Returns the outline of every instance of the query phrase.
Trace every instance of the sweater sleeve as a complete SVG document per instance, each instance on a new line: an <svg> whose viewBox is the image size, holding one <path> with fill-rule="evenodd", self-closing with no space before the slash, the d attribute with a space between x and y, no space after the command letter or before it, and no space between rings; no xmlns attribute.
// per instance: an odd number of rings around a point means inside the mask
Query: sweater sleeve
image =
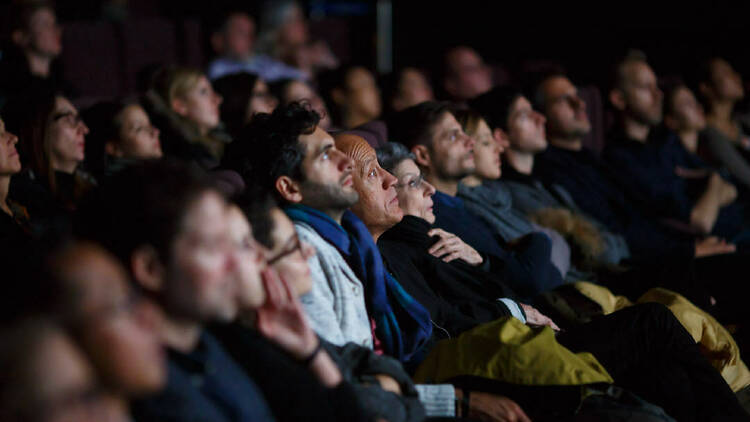
<svg viewBox="0 0 750 422"><path fill-rule="evenodd" d="M721 139L719 134L707 133L705 139L707 148L716 161L720 163L727 168L732 175L746 187L750 187L750 166L727 140Z"/></svg>

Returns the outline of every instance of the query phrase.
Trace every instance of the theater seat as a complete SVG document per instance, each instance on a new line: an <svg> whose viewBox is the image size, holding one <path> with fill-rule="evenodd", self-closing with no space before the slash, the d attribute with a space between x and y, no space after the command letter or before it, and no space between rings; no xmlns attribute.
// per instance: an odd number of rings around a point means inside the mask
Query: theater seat
<svg viewBox="0 0 750 422"><path fill-rule="evenodd" d="M72 22L64 25L63 36L63 50L61 58L65 80L71 84L78 97L114 98L122 94L121 75L122 65L118 39L114 26L105 22Z"/></svg>
<svg viewBox="0 0 750 422"><path fill-rule="evenodd" d="M173 64L178 63L178 51L175 24L168 20L155 17L147 17L125 21L120 27L122 36L123 48L123 70L124 74L123 81L125 93L130 94L135 92L138 71L147 66L157 64Z"/></svg>

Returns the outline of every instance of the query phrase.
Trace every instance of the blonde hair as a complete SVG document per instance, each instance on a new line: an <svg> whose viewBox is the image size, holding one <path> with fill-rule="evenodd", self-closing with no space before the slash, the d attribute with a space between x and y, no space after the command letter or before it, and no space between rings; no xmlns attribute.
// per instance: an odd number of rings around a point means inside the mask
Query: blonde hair
<svg viewBox="0 0 750 422"><path fill-rule="evenodd" d="M480 122L485 119L482 116L482 115L472 109L460 109L453 112L454 116L466 134L473 137L476 135L479 128Z"/></svg>
<svg viewBox="0 0 750 422"><path fill-rule="evenodd" d="M167 106L171 108L172 101L177 98L185 97L187 93L196 87L200 80L204 75L202 71L194 68L173 66L162 69L155 77L153 83L153 88L159 95Z"/></svg>

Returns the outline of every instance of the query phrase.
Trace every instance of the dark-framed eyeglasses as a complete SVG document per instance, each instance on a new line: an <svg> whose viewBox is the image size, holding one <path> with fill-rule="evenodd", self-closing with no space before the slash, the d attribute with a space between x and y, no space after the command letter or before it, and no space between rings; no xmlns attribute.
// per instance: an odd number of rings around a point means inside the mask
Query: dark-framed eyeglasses
<svg viewBox="0 0 750 422"><path fill-rule="evenodd" d="M288 246L274 256L267 259L267 265L273 265L280 260L298 251L302 252L302 244L298 236L295 234L291 240L287 242Z"/></svg>

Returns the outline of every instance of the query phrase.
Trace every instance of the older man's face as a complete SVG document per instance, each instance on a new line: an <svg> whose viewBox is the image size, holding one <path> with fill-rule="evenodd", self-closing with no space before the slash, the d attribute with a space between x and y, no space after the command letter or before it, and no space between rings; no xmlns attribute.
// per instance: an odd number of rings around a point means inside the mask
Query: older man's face
<svg viewBox="0 0 750 422"><path fill-rule="evenodd" d="M400 222L403 217L403 212L400 206L395 186L398 180L379 165L374 149L367 144L362 138L351 135L336 136L336 146L354 161L354 171L352 172L354 189L359 193L359 201L352 207L352 211L361 218L368 228L385 230Z"/></svg>
<svg viewBox="0 0 750 422"><path fill-rule="evenodd" d="M575 138L584 136L590 132L591 126L586 111L586 104L580 97L575 86L566 77L553 77L544 82L542 88L545 99L545 115L547 119L547 131L551 137Z"/></svg>

